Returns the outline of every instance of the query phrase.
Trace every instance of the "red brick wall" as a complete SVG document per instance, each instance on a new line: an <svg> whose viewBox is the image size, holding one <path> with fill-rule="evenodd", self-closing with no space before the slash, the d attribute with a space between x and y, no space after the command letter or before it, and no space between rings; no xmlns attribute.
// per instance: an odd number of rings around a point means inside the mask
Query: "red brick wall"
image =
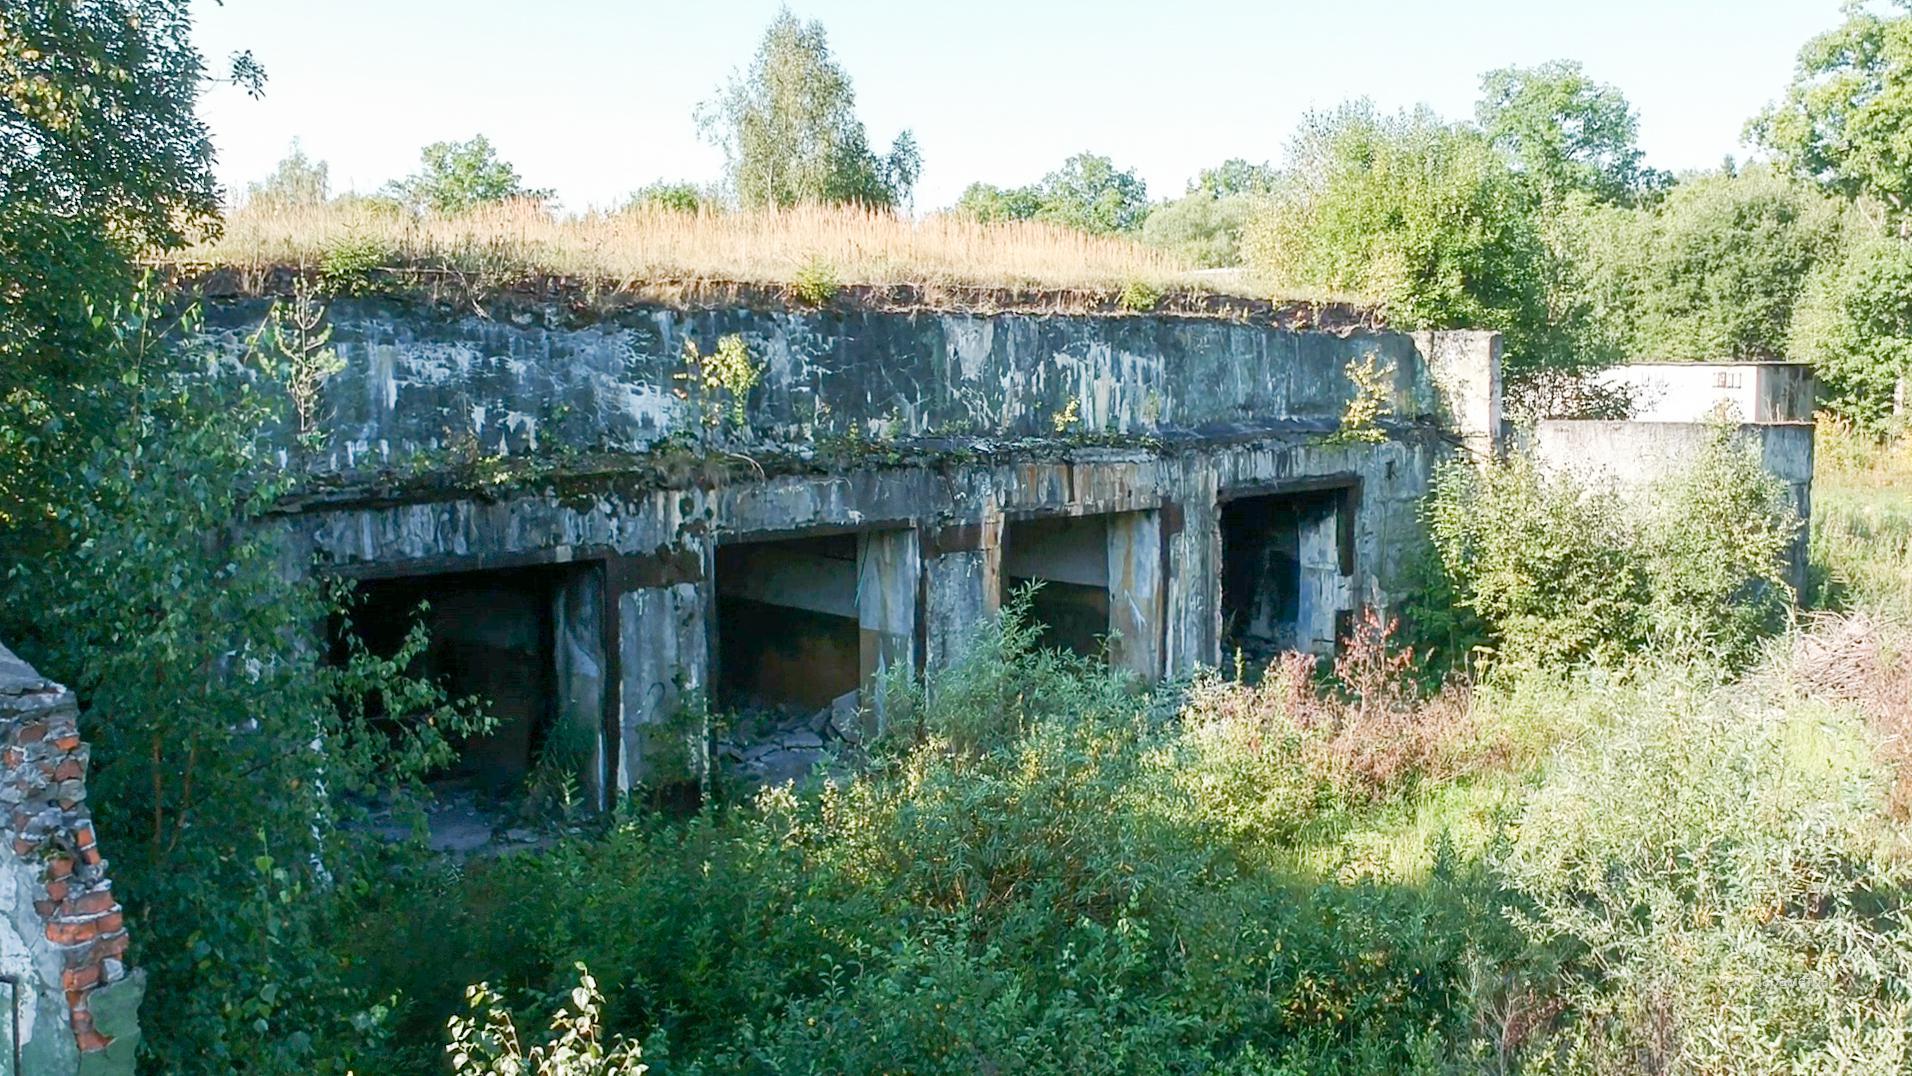
<svg viewBox="0 0 1912 1076"><path fill-rule="evenodd" d="M90 751L77 732L77 703L66 689L32 675L30 670L0 647L0 805L4 805L12 852L28 865L37 882L32 898L47 941L61 960L61 981L75 1037L82 1052L104 1050L111 1041L96 1030L87 1000L94 990L125 978L128 936L86 805L85 774Z"/></svg>

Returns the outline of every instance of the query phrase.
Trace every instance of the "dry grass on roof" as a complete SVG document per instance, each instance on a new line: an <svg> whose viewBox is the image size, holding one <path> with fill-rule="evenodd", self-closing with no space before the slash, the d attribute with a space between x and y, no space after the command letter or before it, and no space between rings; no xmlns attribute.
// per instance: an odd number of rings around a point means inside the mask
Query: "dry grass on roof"
<svg viewBox="0 0 1912 1076"><path fill-rule="evenodd" d="M554 277L624 286L661 282L731 282L749 285L788 285L820 269L837 284L1115 292L1138 285L1157 291L1269 299L1269 292L1239 273L1194 270L1167 253L1133 241L1034 222L984 224L942 213L919 220L851 208L807 207L778 211L687 213L656 209L562 217L528 204L502 204L451 217L419 217L365 201L342 200L319 206L248 206L231 211L219 236L167 256L166 262L185 267L260 269L278 266L318 268L343 250L372 255L394 268L481 270L491 276ZM1283 296L1300 302L1335 301L1332 296Z"/></svg>

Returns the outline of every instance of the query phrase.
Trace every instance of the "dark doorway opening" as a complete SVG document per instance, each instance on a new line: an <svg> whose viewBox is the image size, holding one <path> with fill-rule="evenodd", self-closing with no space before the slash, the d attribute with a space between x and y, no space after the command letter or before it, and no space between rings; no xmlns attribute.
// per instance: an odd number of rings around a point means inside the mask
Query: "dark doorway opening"
<svg viewBox="0 0 1912 1076"><path fill-rule="evenodd" d="M727 711L757 710L813 712L858 689L861 678L861 642L858 611L858 536L853 534L743 542L720 546L717 552L717 668L714 683L716 705Z"/></svg>
<svg viewBox="0 0 1912 1076"><path fill-rule="evenodd" d="M563 569L539 567L465 572L361 582L358 602L351 615L351 629L373 654L396 655L415 622L423 620L429 643L409 671L433 679L453 700L477 696L497 722L492 731L456 742L457 758L436 780L467 783L492 792L521 785L536 763L555 722L558 706L554 610ZM334 654L342 657L343 638L334 630Z"/></svg>
<svg viewBox="0 0 1912 1076"><path fill-rule="evenodd" d="M1003 532L1000 574L1003 600L1034 581L1042 584L1031 600L1030 617L1040 631L1039 644L1088 657L1105 657L1110 624L1109 522L1107 515L1071 516L1007 521Z"/></svg>
<svg viewBox="0 0 1912 1076"><path fill-rule="evenodd" d="M1258 668L1281 651L1332 654L1345 618L1348 586L1353 572L1352 516L1355 493L1350 486L1291 493L1245 496L1224 502L1221 512L1222 566L1222 637L1224 662L1238 653Z"/></svg>

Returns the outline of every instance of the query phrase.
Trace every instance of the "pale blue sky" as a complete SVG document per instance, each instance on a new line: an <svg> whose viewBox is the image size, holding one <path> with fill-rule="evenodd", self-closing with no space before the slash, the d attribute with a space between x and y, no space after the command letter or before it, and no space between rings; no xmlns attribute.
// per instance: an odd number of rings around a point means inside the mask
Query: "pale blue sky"
<svg viewBox="0 0 1912 1076"><path fill-rule="evenodd" d="M824 21L837 57L853 77L872 143L883 147L900 128L913 127L925 157L918 210L949 204L968 182L1027 183L1078 150L1093 150L1139 170L1155 197L1179 193L1196 170L1232 156L1275 160L1302 113L1365 94L1389 109L1425 102L1449 117L1470 116L1484 70L1574 57L1596 78L1620 86L1638 110L1648 163L1671 170L1711 166L1740 146L1742 123L1784 89L1801 43L1839 21L1839 0L1219 0L1203 3L799 0L795 13ZM215 65L233 49L251 49L270 74L264 100L217 88L201 104L214 132L222 180L234 187L268 172L296 135L310 154L330 162L335 188L368 190L413 168L422 143L485 132L532 185L554 188L568 209L610 204L651 179L714 179L721 156L699 140L691 112L733 69L747 63L779 0L225 0L196 0L198 41Z"/></svg>

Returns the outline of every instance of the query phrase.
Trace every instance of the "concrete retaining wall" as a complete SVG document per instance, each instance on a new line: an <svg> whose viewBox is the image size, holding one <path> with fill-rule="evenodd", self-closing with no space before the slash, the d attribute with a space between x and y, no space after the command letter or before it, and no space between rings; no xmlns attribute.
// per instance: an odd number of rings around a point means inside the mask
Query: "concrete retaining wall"
<svg viewBox="0 0 1912 1076"><path fill-rule="evenodd" d="M1420 544L1418 504L1439 458L1497 423L1498 337L1488 333L1316 332L1201 317L1059 317L847 310L633 309L587 324L554 307L451 316L376 299L333 305L334 343L346 369L327 385L319 416L327 441L314 465L335 491L299 501L284 518L299 565L369 577L402 577L540 564L572 564L560 631L559 715L603 714L589 785L601 804L616 790L701 774L709 754L701 706L723 687L717 548L729 544L856 533L855 597L837 585L826 610L787 572L722 583L733 609L793 609L854 620L865 688L880 670L945 665L1002 599L1004 536L1010 521L1099 515L1096 580L1073 581L1106 616L1110 661L1149 679L1221 660L1220 503L1231 496L1331 487L1348 491L1350 508L1333 539L1354 554L1318 580L1308 639L1331 648L1335 614L1398 601L1406 562ZM668 473L653 450L674 433L700 432L700 416L679 394L686 340L706 355L735 333L763 370L739 429L726 432L730 465ZM460 443L484 453L557 460L549 476L496 492L408 481L454 467ZM1369 362L1389 373L1378 440L1336 438L1355 385L1348 367ZM206 330L227 351L238 350L268 309L257 299L212 303ZM846 643L830 638L827 684L790 684L803 664L784 662L761 688L803 698L839 691ZM770 547L724 558L731 573L800 562L803 546ZM570 450L588 450L591 468L564 469ZM849 440L862 453L819 450Z"/></svg>
<svg viewBox="0 0 1912 1076"><path fill-rule="evenodd" d="M1632 484L1650 482L1683 470L1713 437L1713 427L1703 422L1552 420L1537 424L1528 447L1543 464L1587 476ZM1814 425L1809 422L1739 424L1739 434L1755 442L1767 470L1786 484L1790 501L1801 523L1789 559L1788 578L1796 593L1803 592L1807 571L1812 478L1814 469Z"/></svg>
<svg viewBox="0 0 1912 1076"><path fill-rule="evenodd" d="M1429 362L1479 367L1492 333L1303 332L1211 318L1001 315L936 312L633 309L594 323L576 324L558 307L540 307L487 319L474 313L451 317L388 300L338 300L329 308L333 344L346 366L325 388L326 469L345 472L406 463L470 440L487 451L516 455L562 447L603 451L642 451L694 419L678 394L687 340L708 355L722 336L739 334L763 368L763 382L748 398L748 424L759 443L799 444L854 433L867 437L1053 437L1059 432L1139 436L1209 431L1276 420L1336 422L1352 392L1346 365L1373 356L1380 367L1393 364L1392 409L1400 420L1435 420L1443 412ZM268 300L209 301L204 332L230 355L238 353L266 315Z"/></svg>

